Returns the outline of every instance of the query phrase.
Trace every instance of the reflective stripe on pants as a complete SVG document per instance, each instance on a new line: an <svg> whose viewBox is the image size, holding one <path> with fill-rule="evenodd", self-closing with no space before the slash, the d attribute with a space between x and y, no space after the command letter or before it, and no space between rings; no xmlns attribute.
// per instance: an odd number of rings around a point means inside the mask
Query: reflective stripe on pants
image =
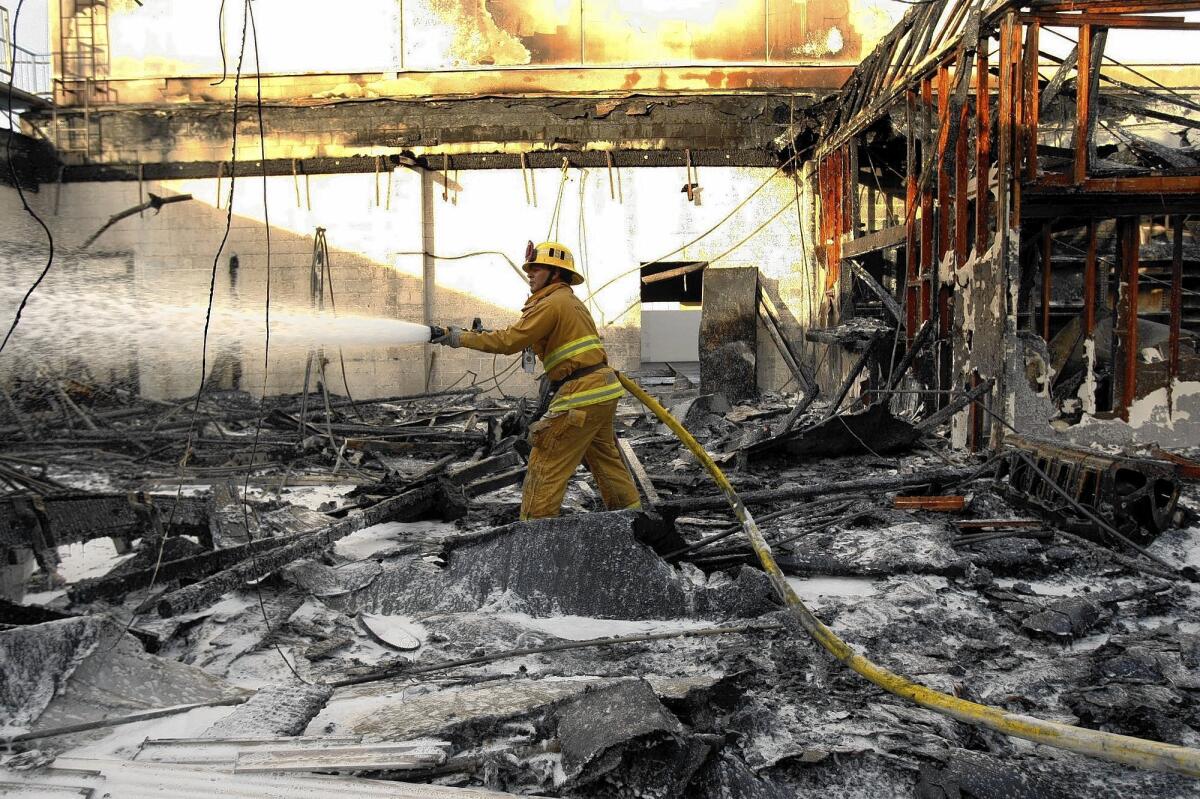
<svg viewBox="0 0 1200 799"><path fill-rule="evenodd" d="M607 508L614 510L640 506L640 497L616 445L613 427L617 401L613 401L576 408L546 418L534 424L530 431L533 447L523 488L521 519L527 519L557 516L569 481L582 461L593 476Z"/></svg>

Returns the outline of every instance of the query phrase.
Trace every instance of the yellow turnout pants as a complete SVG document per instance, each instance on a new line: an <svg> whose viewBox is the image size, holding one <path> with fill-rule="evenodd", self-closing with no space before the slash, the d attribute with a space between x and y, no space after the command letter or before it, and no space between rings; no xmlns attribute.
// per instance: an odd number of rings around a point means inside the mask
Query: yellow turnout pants
<svg viewBox="0 0 1200 799"><path fill-rule="evenodd" d="M582 461L595 479L606 507L611 510L641 508L640 497L616 444L613 423L618 400L608 402L585 406L549 416L535 423L530 430L532 449L523 488L521 519L531 519L557 516L569 481Z"/></svg>

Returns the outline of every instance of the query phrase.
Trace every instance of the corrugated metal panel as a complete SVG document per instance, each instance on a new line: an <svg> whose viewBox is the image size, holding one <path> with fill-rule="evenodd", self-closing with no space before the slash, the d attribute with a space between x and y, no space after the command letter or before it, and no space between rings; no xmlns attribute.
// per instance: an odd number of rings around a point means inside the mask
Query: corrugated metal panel
<svg viewBox="0 0 1200 799"><path fill-rule="evenodd" d="M37 776L34 784L51 785L94 785L98 794L125 799L271 799L386 799L497 799L517 795L469 789L347 778L269 774L233 774L211 767L141 763L129 761L59 757L48 771Z"/></svg>
<svg viewBox="0 0 1200 799"><path fill-rule="evenodd" d="M133 759L146 763L204 764L226 764L231 767L241 753L273 748L306 749L317 749L335 746L353 745L361 742L361 736L341 737L307 737L248 739L224 739L202 738L176 739L146 739Z"/></svg>

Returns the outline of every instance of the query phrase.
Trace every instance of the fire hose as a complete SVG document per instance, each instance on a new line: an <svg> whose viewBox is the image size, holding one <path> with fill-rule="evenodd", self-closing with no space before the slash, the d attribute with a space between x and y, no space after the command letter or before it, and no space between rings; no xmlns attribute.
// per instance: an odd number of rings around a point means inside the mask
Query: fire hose
<svg viewBox="0 0 1200 799"><path fill-rule="evenodd" d="M880 666L856 652L813 614L791 588L753 518L722 471L699 443L658 401L625 375L617 373L621 384L668 427L704 466L728 500L774 588L798 622L819 645L843 664L874 684L893 694L910 700L920 706L962 722L1016 737L1113 762L1200 778L1200 749L1186 747L1048 721L969 701L931 689Z"/></svg>

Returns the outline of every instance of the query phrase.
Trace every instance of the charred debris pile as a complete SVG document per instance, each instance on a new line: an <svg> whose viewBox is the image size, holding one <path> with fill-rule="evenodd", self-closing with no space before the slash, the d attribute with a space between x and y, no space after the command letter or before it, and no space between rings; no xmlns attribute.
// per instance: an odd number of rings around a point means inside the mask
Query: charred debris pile
<svg viewBox="0 0 1200 799"><path fill-rule="evenodd" d="M647 510L606 513L583 471L572 484L560 519L517 521L525 457L524 402L465 391L361 401L318 394L275 398L262 413L244 393L214 391L173 403L50 377L4 399L0 543L5 555L0 624L0 733L9 739L0 784L119 791L139 780L186 787L216 769L252 795L255 780L369 796L532 794L557 796L742 797L915 795L925 797L1195 795L1188 778L1114 765L983 731L909 704L844 670L790 621L726 503L677 439L628 397L619 415L618 433ZM1200 630L1195 621L1196 473L1188 454L1080 451L998 430L1002 445L974 456L948 447L945 422L989 390L917 403L894 383L853 402L837 397L769 395L734 406L676 373L639 375L716 457L758 520L795 590L836 633L881 664L933 688L1015 712L1192 747L1200 745ZM830 336L875 338L873 331L838 330Z"/></svg>

